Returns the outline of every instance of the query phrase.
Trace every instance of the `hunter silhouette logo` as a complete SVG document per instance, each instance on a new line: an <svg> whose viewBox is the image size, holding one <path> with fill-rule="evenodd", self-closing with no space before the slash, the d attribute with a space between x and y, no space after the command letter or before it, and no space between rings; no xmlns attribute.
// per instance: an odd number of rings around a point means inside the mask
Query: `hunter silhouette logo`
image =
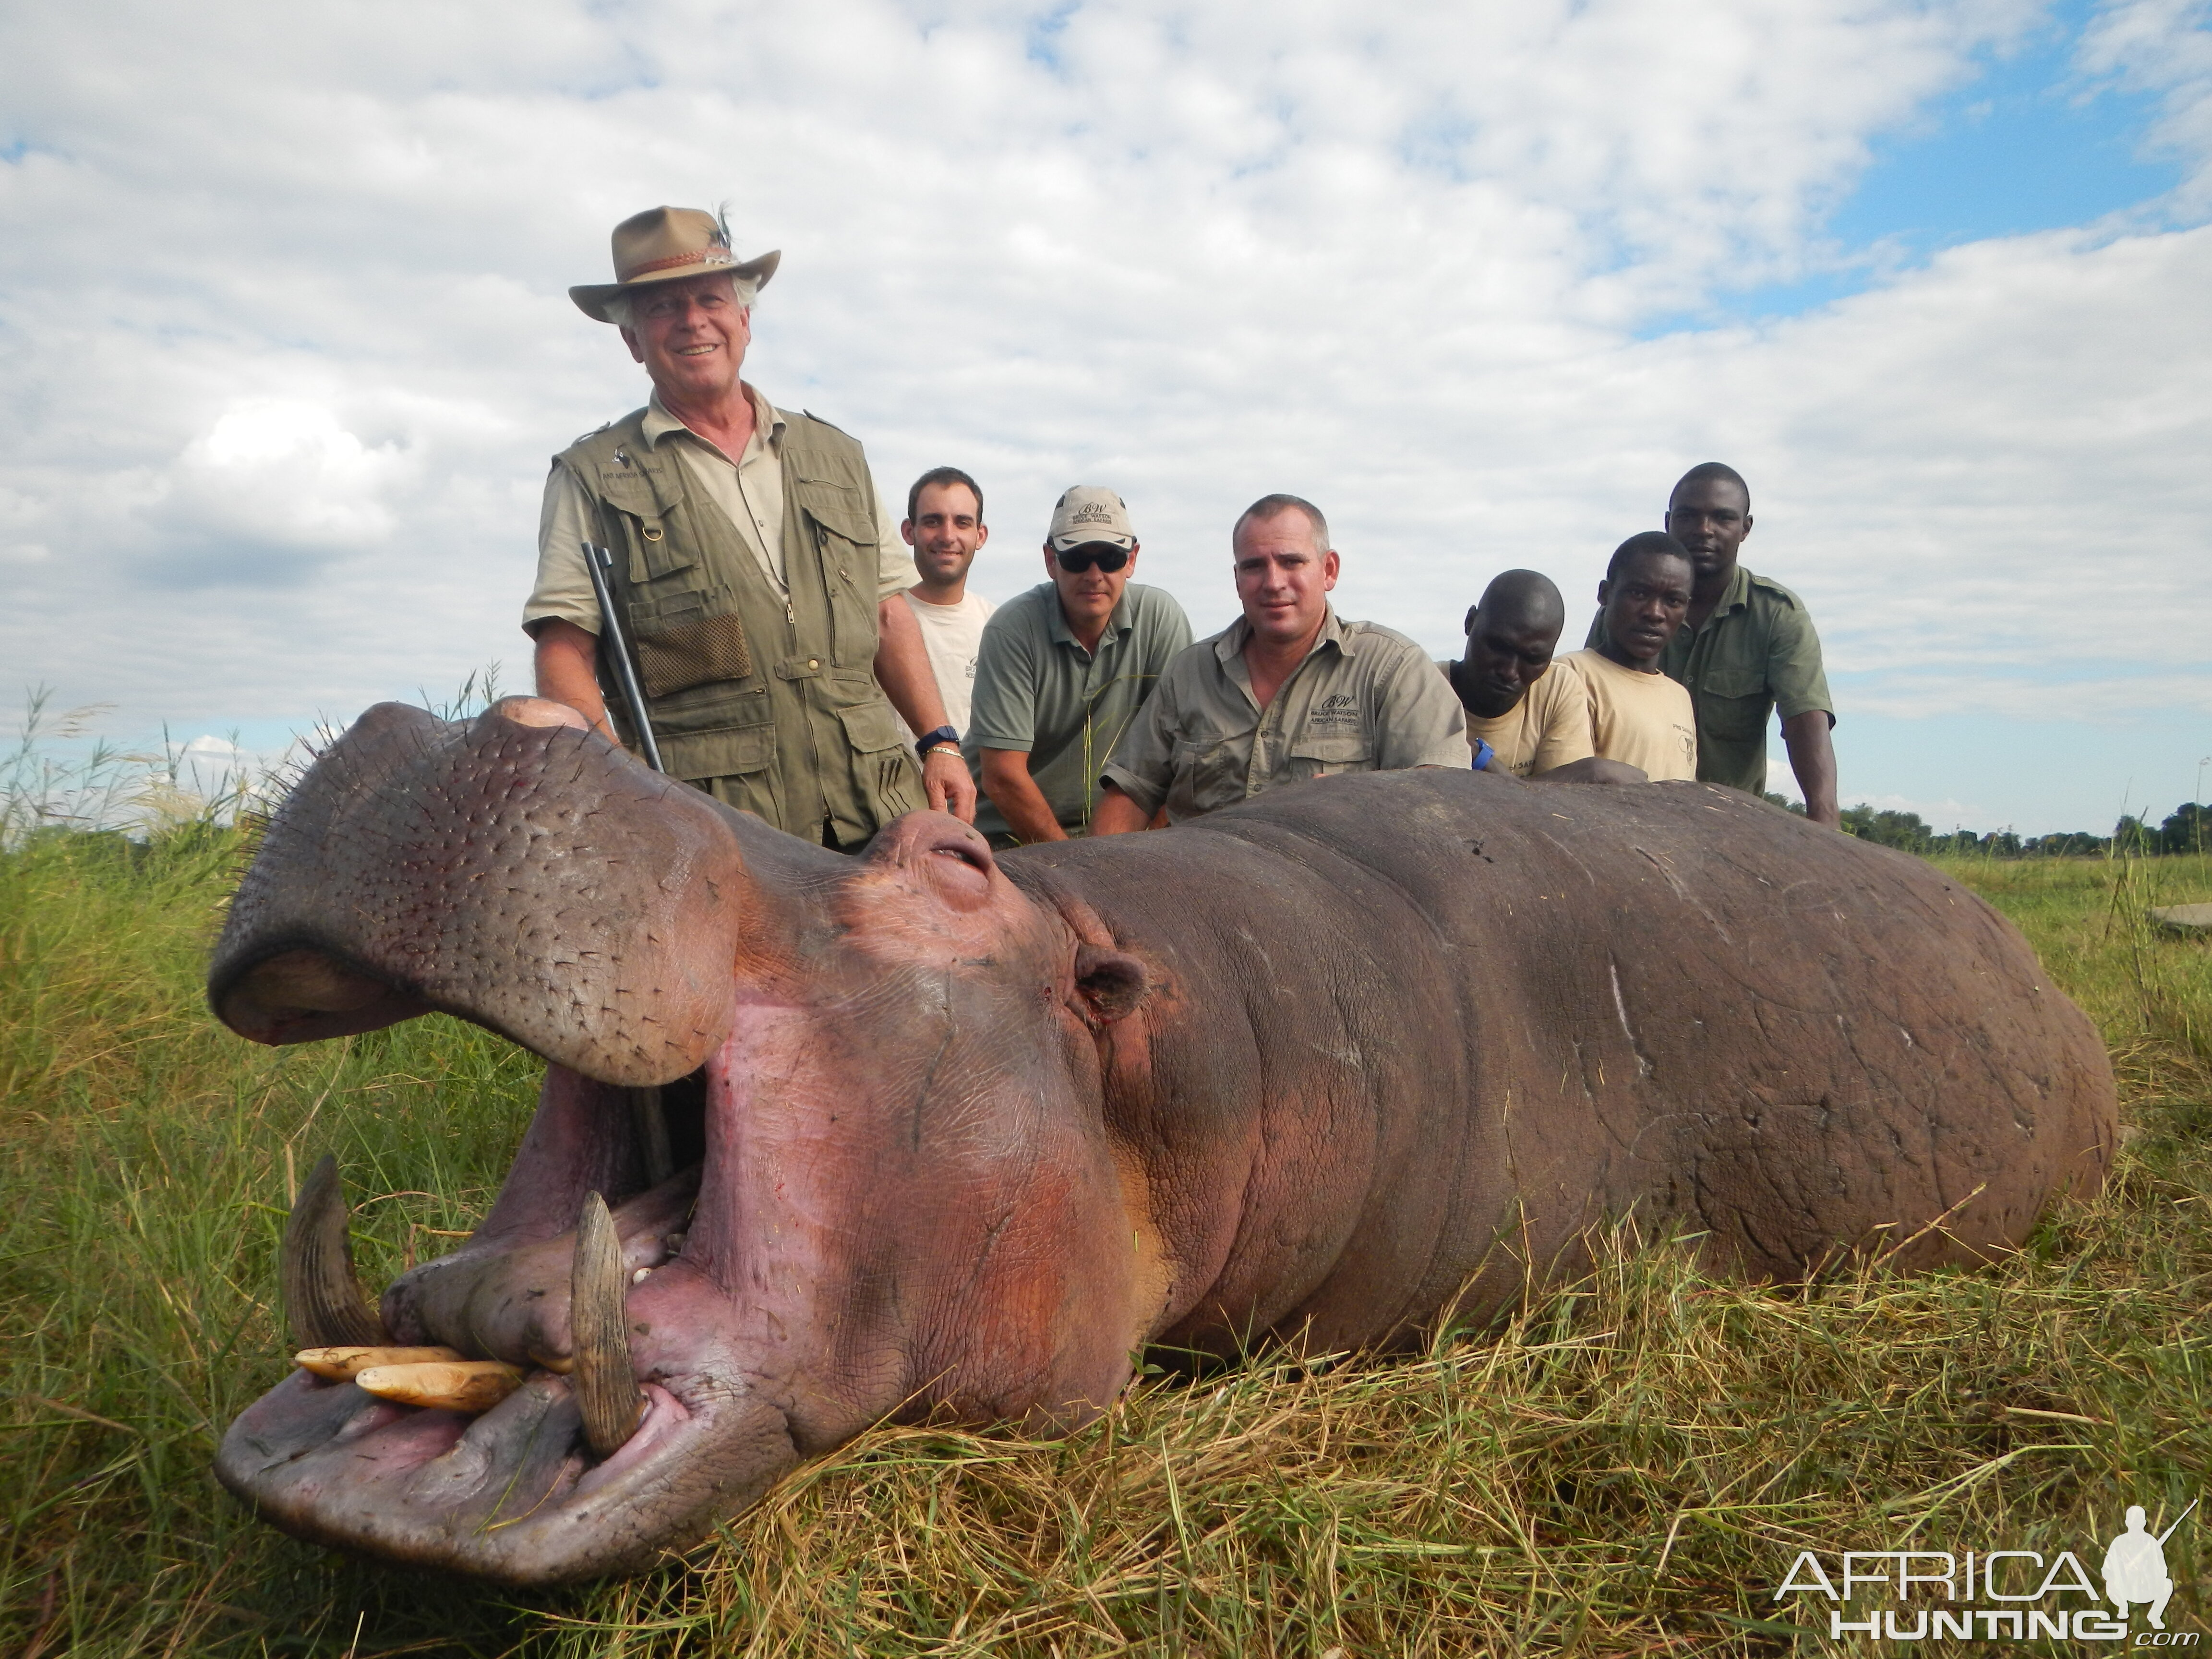
<svg viewBox="0 0 2212 1659"><path fill-rule="evenodd" d="M1944 1638L2013 1642L2047 1639L2115 1643L2128 1640L2132 1608L2144 1607L2148 1628L2136 1633L2130 1645L2140 1648L2195 1648L2201 1641L2201 1632L2168 1632L2163 1616L2175 1589L2164 1555L2164 1545L2202 1500L2194 1500L2161 1533L2151 1533L2143 1505L2126 1509L2124 1530L2111 1539L2101 1561L2101 1590L2080 1557L2069 1549L2048 1559L2039 1551L2002 1548L1960 1553L1928 1550L1851 1551L1835 1556L1832 1573L1818 1551L1799 1551L1771 1600L1810 1594L1830 1601L1828 1636L1864 1635L1876 1642L1911 1643ZM1899 1607L1857 1609L1849 1604L1869 1595L1880 1595Z"/></svg>
<svg viewBox="0 0 2212 1659"><path fill-rule="evenodd" d="M2126 1530L2112 1540L2103 1563L2102 1573L2107 1596L2124 1620L2133 1602L2148 1606L2148 1621L2154 1631L2166 1629L2162 1615L2175 1589L2164 1559L2163 1545L2197 1504L2193 1502L2164 1533L2152 1536L2147 1530L2145 1509L2139 1505L2130 1506L2125 1512Z"/></svg>

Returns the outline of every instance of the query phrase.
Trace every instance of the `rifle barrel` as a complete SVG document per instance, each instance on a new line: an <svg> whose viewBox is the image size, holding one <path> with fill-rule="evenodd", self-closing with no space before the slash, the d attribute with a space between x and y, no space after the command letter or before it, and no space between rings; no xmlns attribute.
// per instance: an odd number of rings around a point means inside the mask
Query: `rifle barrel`
<svg viewBox="0 0 2212 1659"><path fill-rule="evenodd" d="M623 631L608 577L613 562L609 550L586 541L582 544L585 561L601 615L600 647L609 660L645 760L653 771L665 772L651 724L628 641Z"/></svg>
<svg viewBox="0 0 2212 1659"><path fill-rule="evenodd" d="M2161 1547L2166 1541L2201 1502L2201 1497L2191 1504L2166 1531L2157 1535L2157 1540Z"/></svg>

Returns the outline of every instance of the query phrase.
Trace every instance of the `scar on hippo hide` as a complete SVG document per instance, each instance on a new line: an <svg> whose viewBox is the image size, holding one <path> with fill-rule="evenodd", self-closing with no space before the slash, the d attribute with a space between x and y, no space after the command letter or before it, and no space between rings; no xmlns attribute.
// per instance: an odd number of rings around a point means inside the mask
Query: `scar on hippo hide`
<svg viewBox="0 0 2212 1659"><path fill-rule="evenodd" d="M1085 943L1078 945L1075 959L1075 984L1097 1022L1103 1024L1122 1019L1136 1011L1150 995L1154 986L1143 963L1127 954Z"/></svg>

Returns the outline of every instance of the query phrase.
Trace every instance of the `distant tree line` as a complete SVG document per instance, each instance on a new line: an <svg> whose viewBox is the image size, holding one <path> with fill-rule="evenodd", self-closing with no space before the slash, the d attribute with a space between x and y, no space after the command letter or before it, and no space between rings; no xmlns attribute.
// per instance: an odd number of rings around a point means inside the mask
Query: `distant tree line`
<svg viewBox="0 0 2212 1659"><path fill-rule="evenodd" d="M1855 805L1842 812L1843 829L1857 837L1924 856L1947 854L2008 858L2124 854L2138 856L2201 853L2212 848L2212 806L2185 802L2154 827L2148 817L2122 816L2111 835L2100 836L2081 830L2023 837L2009 830L1985 833L1961 829L1950 832L1937 831L1916 813ZM1802 806L1770 793L1768 800L1802 813Z"/></svg>

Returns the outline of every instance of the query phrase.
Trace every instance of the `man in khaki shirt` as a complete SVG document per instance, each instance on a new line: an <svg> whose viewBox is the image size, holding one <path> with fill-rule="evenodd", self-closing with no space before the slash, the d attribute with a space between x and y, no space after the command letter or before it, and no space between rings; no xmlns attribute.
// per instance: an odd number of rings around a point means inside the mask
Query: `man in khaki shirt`
<svg viewBox="0 0 2212 1659"><path fill-rule="evenodd" d="M1589 747L1599 757L1640 769L1651 781L1693 781L1698 775L1696 715L1687 690L1660 671L1659 659L1679 629L1690 603L1693 569L1685 548L1665 532L1650 532L1632 537L1615 550L1598 592L1602 643L1563 658L1554 669L1572 672L1583 690Z"/></svg>
<svg viewBox="0 0 2212 1659"><path fill-rule="evenodd" d="M1578 679L1572 670L1555 664L1553 655L1565 620L1565 605L1557 586L1540 573L1523 569L1504 571L1492 580L1465 619L1466 651L1462 659L1438 663L1465 711L1468 739L1479 769L1501 770L1526 780L1591 757L1588 718Z"/></svg>
<svg viewBox="0 0 2212 1659"><path fill-rule="evenodd" d="M1172 660L1139 721L1123 737L1107 767L1091 833L1101 836L1142 829L1161 809L1174 823L1238 804L1272 787L1346 773L1469 763L1459 702L1415 642L1379 624L1340 620L1327 599L1340 565L1320 510L1294 495L1262 497L1241 516L1232 533L1236 583L1244 615L1223 633L1194 643Z"/></svg>

